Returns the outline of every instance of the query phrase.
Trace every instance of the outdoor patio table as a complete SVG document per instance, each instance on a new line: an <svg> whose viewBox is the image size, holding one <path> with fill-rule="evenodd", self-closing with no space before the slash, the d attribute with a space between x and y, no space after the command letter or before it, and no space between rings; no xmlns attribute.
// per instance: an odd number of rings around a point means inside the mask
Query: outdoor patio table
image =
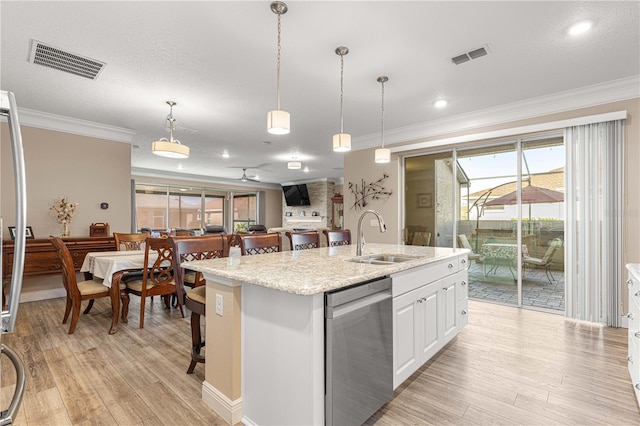
<svg viewBox="0 0 640 426"><path fill-rule="evenodd" d="M492 272L495 274L498 267L503 263L507 265L514 279L515 279L514 271L517 266L517 244L497 243L484 243L481 248L481 253L484 257L485 271L485 276ZM522 256L528 255L528 251L527 246L523 244L522 247ZM489 264L490 268L488 272L486 270L486 265Z"/></svg>

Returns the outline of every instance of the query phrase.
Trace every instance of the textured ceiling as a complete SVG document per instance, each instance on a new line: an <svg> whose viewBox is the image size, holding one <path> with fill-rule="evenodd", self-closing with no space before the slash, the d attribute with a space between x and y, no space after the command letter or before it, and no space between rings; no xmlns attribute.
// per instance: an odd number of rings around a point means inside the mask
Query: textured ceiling
<svg viewBox="0 0 640 426"><path fill-rule="evenodd" d="M339 129L339 92L340 60L333 50L344 44L351 52L345 57L344 126L356 141L370 139L380 132L380 75L390 76L385 86L385 128L391 131L529 99L640 75L640 2L360 2L289 1L289 12L282 17L282 108L291 113L291 134L277 137L266 132L266 112L275 108L276 15L271 12L268 2L149 2L64 2L4 1L0 3L1 34L0 87L15 92L20 107L134 130L131 167L215 178L240 179L242 166L265 182L277 183L320 178L339 179L342 175L342 154L332 153L331 138ZM31 38L108 64L96 81L28 63ZM151 142L166 136L167 99L175 101L176 137L192 149L188 160L164 159L151 154ZM449 58L486 44L489 55L455 67ZM592 32L574 39L565 34L569 26L582 18L594 21ZM310 172L286 170L286 161L295 155ZM441 96L451 101L446 109L436 110L432 103ZM221 155L225 149L231 156L226 160Z"/></svg>

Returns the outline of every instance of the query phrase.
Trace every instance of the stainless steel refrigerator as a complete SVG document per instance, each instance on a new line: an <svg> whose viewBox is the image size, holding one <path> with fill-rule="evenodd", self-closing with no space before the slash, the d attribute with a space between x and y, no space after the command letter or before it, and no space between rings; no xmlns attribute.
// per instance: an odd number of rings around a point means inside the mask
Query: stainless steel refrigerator
<svg viewBox="0 0 640 426"><path fill-rule="evenodd" d="M12 92L0 91L0 117L5 117L9 128L15 183L15 224L16 230L14 259L10 286L8 290L8 297L7 306L2 307L0 333L0 353L10 360L16 371L16 384L13 398L8 408L0 413L0 425L12 424L22 401L25 385L26 376L24 367L22 362L15 352L2 343L2 335L13 332L16 322L21 290L25 255L26 233L26 193L25 168L22 141L15 98ZM0 243L0 277L2 270L2 247ZM4 225L0 214L0 235ZM14 194L2 194L3 197L11 196Z"/></svg>

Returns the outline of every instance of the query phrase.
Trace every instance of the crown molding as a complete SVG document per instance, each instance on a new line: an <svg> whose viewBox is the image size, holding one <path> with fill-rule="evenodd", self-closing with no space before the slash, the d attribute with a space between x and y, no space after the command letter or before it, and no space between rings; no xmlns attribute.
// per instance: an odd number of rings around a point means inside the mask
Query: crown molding
<svg viewBox="0 0 640 426"><path fill-rule="evenodd" d="M133 167L131 169L131 175L133 179L140 177L150 177L164 179L169 179L181 181L199 182L222 185L233 187L267 189L276 189L281 190L281 185L277 184L262 182L243 182L238 179L231 179L192 174L181 173L164 171L162 170Z"/></svg>
<svg viewBox="0 0 640 426"><path fill-rule="evenodd" d="M456 132L464 131L526 119L631 99L640 98L640 75L635 76L548 95L513 103L413 125L385 131L385 144L392 144L440 136ZM379 132L353 138L353 150L362 150L379 146Z"/></svg>
<svg viewBox="0 0 640 426"><path fill-rule="evenodd" d="M24 108L18 108L21 125L31 127L97 138L127 143L131 143L136 131L131 129L122 128L68 117Z"/></svg>

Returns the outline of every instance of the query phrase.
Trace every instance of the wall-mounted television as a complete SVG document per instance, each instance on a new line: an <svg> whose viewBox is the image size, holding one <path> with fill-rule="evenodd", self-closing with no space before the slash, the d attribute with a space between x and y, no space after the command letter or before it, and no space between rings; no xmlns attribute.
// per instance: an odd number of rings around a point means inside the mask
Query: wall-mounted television
<svg viewBox="0 0 640 426"><path fill-rule="evenodd" d="M311 204L306 184L299 184L295 185L284 185L282 186L286 204L288 206L310 206Z"/></svg>

